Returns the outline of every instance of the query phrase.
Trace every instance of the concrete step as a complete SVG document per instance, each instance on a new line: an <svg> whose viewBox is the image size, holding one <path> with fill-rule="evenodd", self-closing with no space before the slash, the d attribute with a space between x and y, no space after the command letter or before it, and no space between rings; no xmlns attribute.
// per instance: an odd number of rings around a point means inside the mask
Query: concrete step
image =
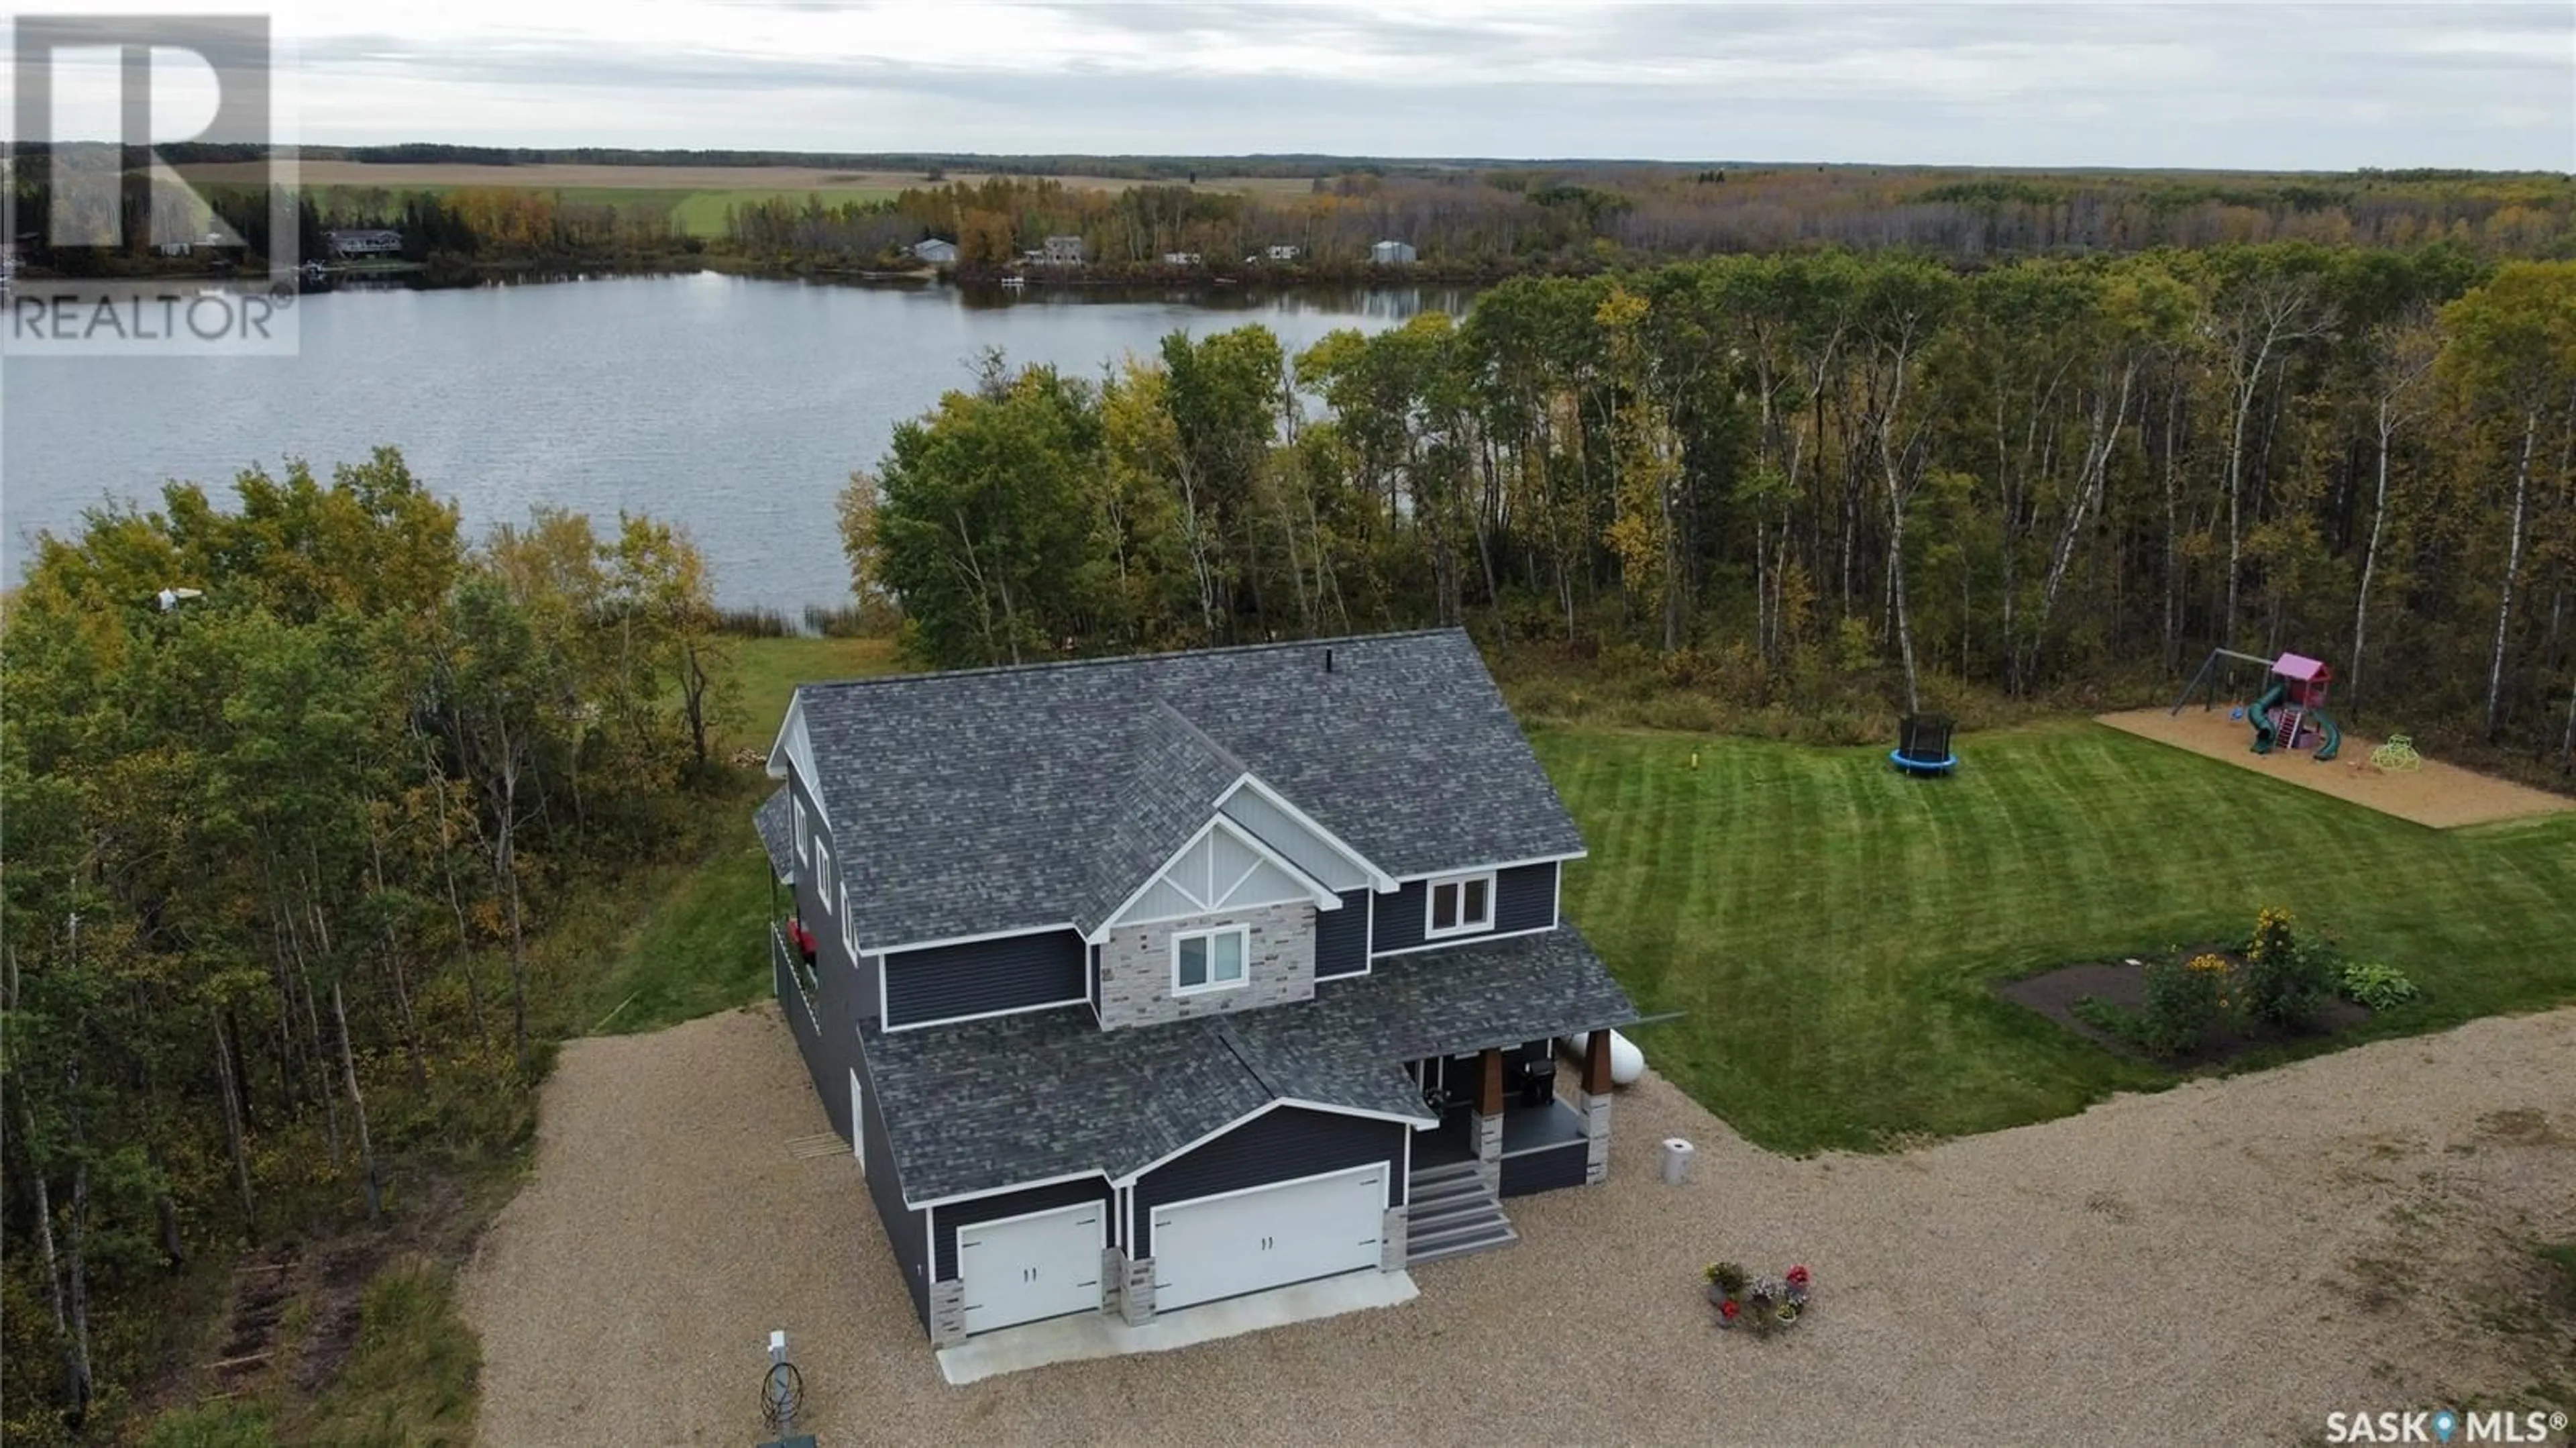
<svg viewBox="0 0 2576 1448"><path fill-rule="evenodd" d="M1443 1226L1427 1233L1416 1235L1408 1228L1407 1267L1507 1246L1518 1241L1517 1234L1497 1210L1491 1216L1475 1221Z"/></svg>

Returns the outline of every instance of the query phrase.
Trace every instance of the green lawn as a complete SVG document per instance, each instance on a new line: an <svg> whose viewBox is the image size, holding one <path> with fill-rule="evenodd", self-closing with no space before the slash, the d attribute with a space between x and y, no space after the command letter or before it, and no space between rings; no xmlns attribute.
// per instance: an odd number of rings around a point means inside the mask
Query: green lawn
<svg viewBox="0 0 2576 1448"><path fill-rule="evenodd" d="M1639 1033L1651 1063L1751 1139L1774 1149L1869 1148L1915 1133L1964 1134L2064 1115L2114 1089L2164 1084L2168 1074L2111 1054L1992 995L1989 983L2069 963L2246 934L2258 907L2272 902L2339 933L2352 953L2400 965L2425 989L2425 1000L2372 1024L2383 1035L2576 1000L2576 817L2442 834L2086 722L1964 737L1958 777L1916 782L1895 775L1878 749L1821 750L1768 742L1647 733L1541 732L1533 742L1585 832L1592 858L1568 870L1564 906L1646 1011L1687 1014Z"/></svg>
<svg viewBox="0 0 2576 1448"><path fill-rule="evenodd" d="M738 815L738 828L717 830L718 842L703 862L674 876L616 948L607 969L584 997L585 1018L571 1022L578 1031L614 1034L647 1031L763 998L772 990L765 929L770 916L772 883L763 849L750 830L751 810L774 786L764 778L747 778L716 806ZM896 666L890 641L790 637L737 641L737 672L742 683L746 718L730 743L764 750L773 742L796 683L892 672Z"/></svg>

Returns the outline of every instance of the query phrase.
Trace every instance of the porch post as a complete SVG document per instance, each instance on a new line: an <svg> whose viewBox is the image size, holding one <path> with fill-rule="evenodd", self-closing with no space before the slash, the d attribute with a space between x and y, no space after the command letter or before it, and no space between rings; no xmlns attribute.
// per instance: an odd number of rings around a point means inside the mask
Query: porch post
<svg viewBox="0 0 2576 1448"><path fill-rule="evenodd" d="M1586 1040L1582 1075L1576 1103L1583 1117L1587 1146L1586 1183L1598 1183L1606 1177L1609 1154L1609 1138L1612 1106L1611 1031L1605 1028L1591 1031Z"/></svg>
<svg viewBox="0 0 2576 1448"><path fill-rule="evenodd" d="M1504 1103L1502 1054L1499 1048L1487 1048L1481 1052L1472 1124L1479 1173L1489 1193L1499 1196Z"/></svg>

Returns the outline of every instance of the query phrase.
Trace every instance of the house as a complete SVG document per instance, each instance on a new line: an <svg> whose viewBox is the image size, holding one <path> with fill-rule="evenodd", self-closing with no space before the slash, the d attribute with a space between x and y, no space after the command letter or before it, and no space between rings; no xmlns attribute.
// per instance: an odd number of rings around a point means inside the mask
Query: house
<svg viewBox="0 0 2576 1448"><path fill-rule="evenodd" d="M339 257L380 256L400 253L403 244L401 234L392 229L345 229L325 231L325 243L332 254Z"/></svg>
<svg viewBox="0 0 2576 1448"><path fill-rule="evenodd" d="M1409 243L1393 240L1381 240L1373 244L1371 251L1371 260L1374 265L1399 265L1412 264L1416 259L1416 248Z"/></svg>
<svg viewBox="0 0 2576 1448"><path fill-rule="evenodd" d="M929 238L915 244L909 250L917 260L936 266L953 266L958 260L959 252L956 242L935 238Z"/></svg>
<svg viewBox="0 0 2576 1448"><path fill-rule="evenodd" d="M1045 238L1043 249L1039 258L1043 264L1054 266L1080 266L1085 260L1083 239L1077 235L1052 235Z"/></svg>
<svg viewBox="0 0 2576 1448"><path fill-rule="evenodd" d="M1127 1323L1311 1279L1391 1271L1516 1240L1501 1203L1520 1194L1599 1181L1608 1161L1610 1031L1638 1013L1560 910L1560 868L1586 850L1466 635L1446 630L813 685L797 690L769 760L780 787L754 816L779 884L771 938L776 993L834 1128L847 1140L933 1345L1069 1313L1109 1314ZM1557 1039L1584 1041L1580 1062L1559 1077Z"/></svg>
<svg viewBox="0 0 2576 1448"><path fill-rule="evenodd" d="M1162 265L1177 267L1196 267L1202 264L1202 253L1175 251L1161 254Z"/></svg>
<svg viewBox="0 0 2576 1448"><path fill-rule="evenodd" d="M1273 263L1287 263L1296 261L1300 253L1296 245L1271 245L1266 247L1264 255L1266 260Z"/></svg>

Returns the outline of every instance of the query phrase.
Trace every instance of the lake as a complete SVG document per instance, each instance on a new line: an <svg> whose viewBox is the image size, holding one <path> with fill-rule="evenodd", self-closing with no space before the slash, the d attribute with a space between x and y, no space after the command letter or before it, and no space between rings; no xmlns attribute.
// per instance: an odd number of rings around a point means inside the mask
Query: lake
<svg viewBox="0 0 2576 1448"><path fill-rule="evenodd" d="M587 513L611 526L620 508L685 524L708 557L721 603L783 609L847 601L849 581L835 526L834 498L853 470L876 468L896 426L972 380L973 360L988 348L1090 377L1125 353L1149 354L1174 329L1199 335L1258 322L1296 351L1336 328L1382 329L1426 309L1460 310L1465 295L1448 288L1312 289L1259 295L1038 292L1007 298L942 287L878 288L744 278L709 272L434 290L344 290L305 297L295 358L9 359L0 370L0 561L13 582L35 531L68 532L101 497L155 499L164 479L194 480L220 496L238 470L302 456L323 473L384 443L399 447L426 486L459 502L469 534L545 503Z"/></svg>

